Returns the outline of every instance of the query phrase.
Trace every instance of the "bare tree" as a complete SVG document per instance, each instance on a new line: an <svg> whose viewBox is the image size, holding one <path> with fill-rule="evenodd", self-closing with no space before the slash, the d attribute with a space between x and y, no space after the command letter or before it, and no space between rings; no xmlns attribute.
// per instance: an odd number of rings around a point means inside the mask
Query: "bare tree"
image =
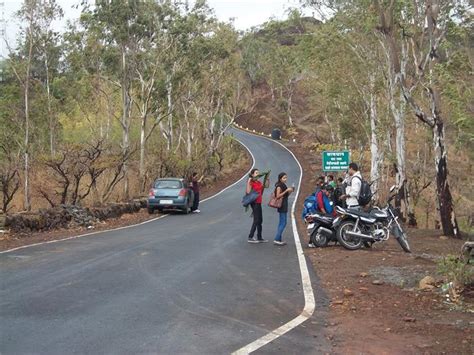
<svg viewBox="0 0 474 355"><path fill-rule="evenodd" d="M0 149L3 153L0 156L2 158L0 162L0 189L2 192L3 197L2 200L2 209L6 214L10 208L9 206L20 187L20 182L19 167L17 163L19 157L14 155L7 146L1 145Z"/></svg>
<svg viewBox="0 0 474 355"><path fill-rule="evenodd" d="M112 154L108 156L106 163L112 177L106 181L105 186L102 192L101 197L101 203L105 202L109 200L115 188L125 177L125 173L126 173L124 168L129 160L132 154L135 153L135 150L129 150L125 155L123 151L118 154Z"/></svg>
<svg viewBox="0 0 474 355"><path fill-rule="evenodd" d="M68 200L69 190L71 183L71 179L70 175L71 167L69 161L67 160L69 153L67 150L63 150L55 154L55 156L45 160L44 163L47 167L51 169L57 184L60 189L58 190L55 189L55 195L60 196L60 204L66 204ZM51 205L55 205L52 198L48 194L41 186L40 188L40 194L48 200Z"/></svg>

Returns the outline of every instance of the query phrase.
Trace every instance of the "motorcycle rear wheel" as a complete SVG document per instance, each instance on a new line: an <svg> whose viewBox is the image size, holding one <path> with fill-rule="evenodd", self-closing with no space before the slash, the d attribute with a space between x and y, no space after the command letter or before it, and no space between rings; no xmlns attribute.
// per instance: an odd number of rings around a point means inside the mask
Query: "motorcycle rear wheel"
<svg viewBox="0 0 474 355"><path fill-rule="evenodd" d="M318 232L319 229L314 229L310 237L311 241L315 246L320 247L325 247L327 246L329 241L326 235L323 234Z"/></svg>
<svg viewBox="0 0 474 355"><path fill-rule="evenodd" d="M363 244L362 238L345 235L347 231L354 231L355 222L351 220L342 222L337 232L337 238L340 243L344 247L349 250L356 250L361 248ZM361 232L360 228L356 228L355 232Z"/></svg>

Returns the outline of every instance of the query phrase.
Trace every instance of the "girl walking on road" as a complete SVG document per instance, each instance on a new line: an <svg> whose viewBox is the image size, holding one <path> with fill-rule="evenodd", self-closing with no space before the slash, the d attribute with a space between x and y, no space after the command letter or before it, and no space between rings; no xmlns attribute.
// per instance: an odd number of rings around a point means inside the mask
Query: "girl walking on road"
<svg viewBox="0 0 474 355"><path fill-rule="evenodd" d="M274 194L276 199L282 199L281 207L278 208L279 218L279 223L274 241L274 244L281 246L286 245L286 242L282 241L282 234L287 224L288 204L288 196L294 191L294 187L288 188L286 184L288 178L286 172L281 172L278 176L278 181L275 185L275 190Z"/></svg>
<svg viewBox="0 0 474 355"><path fill-rule="evenodd" d="M258 196L256 200L250 204L253 212L253 221L248 238L248 243L263 243L268 241L262 238L262 233L263 216L262 213L262 199L263 189L269 185L268 174L262 175L265 176L263 183L258 180L261 176L258 169L252 169L249 175L246 187L246 193L249 194L253 190L257 192ZM255 230L257 233L257 239L254 239Z"/></svg>

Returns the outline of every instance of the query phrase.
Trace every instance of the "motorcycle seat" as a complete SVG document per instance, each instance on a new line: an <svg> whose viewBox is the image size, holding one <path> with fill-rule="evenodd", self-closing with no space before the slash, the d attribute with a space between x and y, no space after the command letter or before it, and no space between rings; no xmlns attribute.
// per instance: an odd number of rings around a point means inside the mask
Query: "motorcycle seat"
<svg viewBox="0 0 474 355"><path fill-rule="evenodd" d="M368 213L363 211L355 210L345 210L351 214L366 218L376 218L377 216L376 212L379 212L377 211L372 211Z"/></svg>

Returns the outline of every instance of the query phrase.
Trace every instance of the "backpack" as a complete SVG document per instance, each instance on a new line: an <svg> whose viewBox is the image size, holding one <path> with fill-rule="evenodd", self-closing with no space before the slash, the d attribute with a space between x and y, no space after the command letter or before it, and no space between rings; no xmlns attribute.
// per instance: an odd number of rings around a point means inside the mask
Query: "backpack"
<svg viewBox="0 0 474 355"><path fill-rule="evenodd" d="M367 181L363 179L358 176L354 176L360 179L361 183L361 187L358 199L359 205L362 206L369 204L372 199L373 195L371 190L370 185Z"/></svg>
<svg viewBox="0 0 474 355"><path fill-rule="evenodd" d="M318 205L316 196L320 190L318 187L315 192L305 198L304 203L302 214L303 221L305 217L309 214L314 213L318 211Z"/></svg>

